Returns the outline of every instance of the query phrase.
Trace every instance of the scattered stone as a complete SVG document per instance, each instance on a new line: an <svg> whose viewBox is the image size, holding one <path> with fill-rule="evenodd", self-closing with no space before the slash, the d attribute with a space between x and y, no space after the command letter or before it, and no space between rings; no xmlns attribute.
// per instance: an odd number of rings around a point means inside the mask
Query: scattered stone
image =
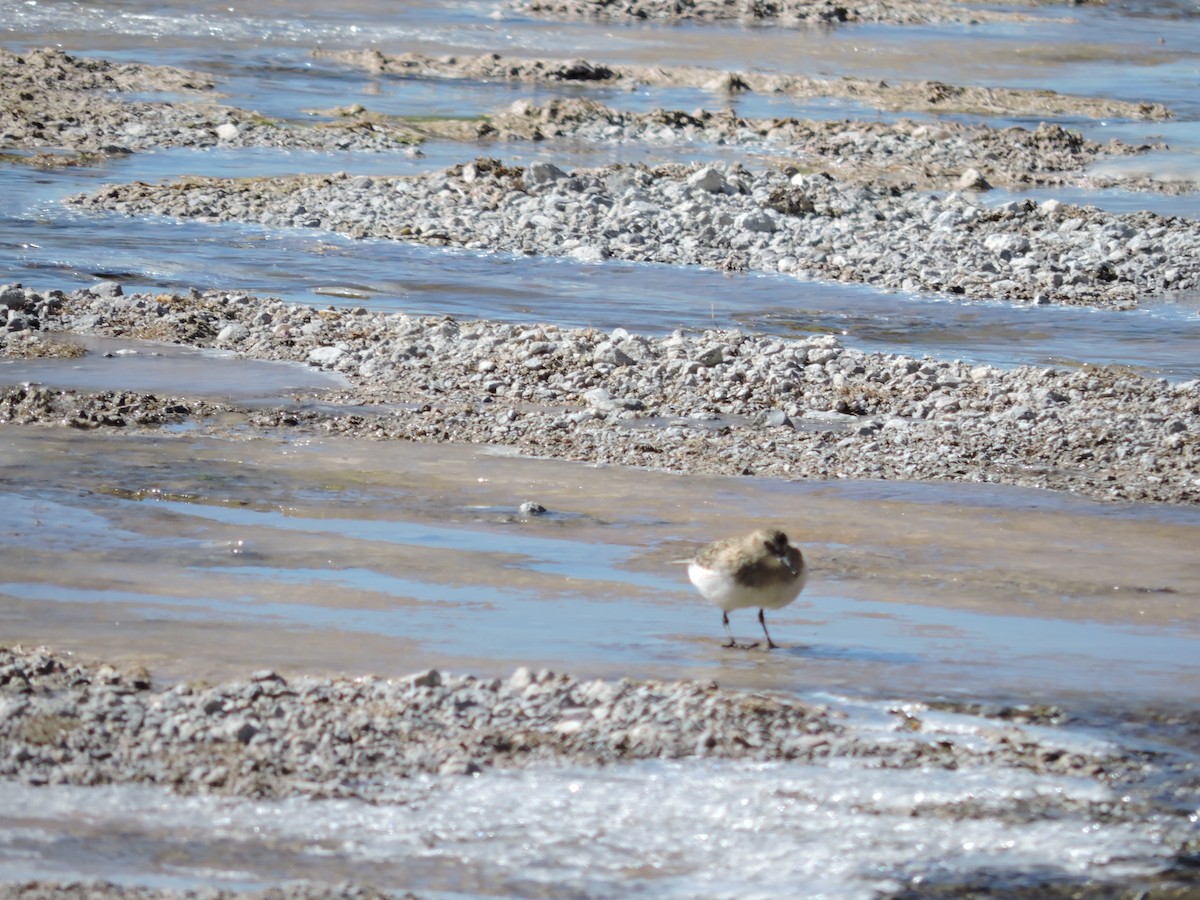
<svg viewBox="0 0 1200 900"><path fill-rule="evenodd" d="M827 0L783 0L779 2L730 2L726 0L627 0L618 4L608 0L510 0L509 6L523 14L563 19L594 19L623 21L710 22L739 21L753 26L826 27L850 23L883 23L897 25L997 22L1031 21L1032 17L1024 12L993 9L943 0L880 3L867 0L832 3Z"/></svg>
<svg viewBox="0 0 1200 900"><path fill-rule="evenodd" d="M526 183L533 185L545 184L566 177L566 173L558 167L543 161L534 161L528 166L525 176Z"/></svg>
<svg viewBox="0 0 1200 900"><path fill-rule="evenodd" d="M217 346L226 346L236 344L249 336L250 332L248 328L240 323L232 323L222 328L217 336L216 340Z"/></svg>
<svg viewBox="0 0 1200 900"><path fill-rule="evenodd" d="M344 350L335 346L322 346L314 348L308 353L307 360L310 364L321 367L328 368L334 367L341 359L346 354Z"/></svg>
<svg viewBox="0 0 1200 900"><path fill-rule="evenodd" d="M712 193L722 193L726 186L725 180L720 171L711 167L706 167L700 169L688 176L687 183L704 191Z"/></svg>
<svg viewBox="0 0 1200 900"><path fill-rule="evenodd" d="M868 765L928 770L997 766L1132 785L1153 775L1152 753L1133 754L1096 741L1091 750L1062 751L1049 719L1030 732L1017 720L960 714L952 729L931 734L907 726L917 705L907 704L894 729L853 727L828 708L784 696L723 690L712 683L580 680L568 675L519 667L507 682L431 671L397 679L266 678L154 688L138 676L72 661L44 649L0 648L1 776L30 783L155 784L177 792L276 798L294 796L394 801L408 778L422 773L454 777L529 766L612 765L630 761L694 757ZM1137 816L1139 804L1125 804Z"/></svg>
<svg viewBox="0 0 1200 900"><path fill-rule="evenodd" d="M435 57L413 52L388 56L376 50L317 50L316 56L332 58L374 72L414 78L480 80L531 83L554 83L566 80L587 81L630 89L643 87L723 89L724 85L765 95L784 95L800 98L842 98L881 109L939 114L956 113L995 115L1002 110L1011 117L1046 118L1100 118L1169 119L1173 113L1162 105L1114 100L1098 97L1060 95L1046 90L1012 89L986 85L948 85L940 82L851 77L820 78L756 70L733 72L698 66L669 66L650 64L600 64L579 60L567 65L560 60L507 57L497 53ZM720 0L726 7L771 6L767 3L744 4ZM935 133L945 122L932 127L913 125ZM696 6L691 0L687 4L673 3L675 7ZM852 122L854 130L867 123ZM981 8L972 4L972 13ZM590 77L569 78L573 74Z"/></svg>
<svg viewBox="0 0 1200 900"><path fill-rule="evenodd" d="M975 168L968 168L961 174L956 183L956 188L960 190L983 191L991 190L992 186L984 176Z"/></svg>
<svg viewBox="0 0 1200 900"><path fill-rule="evenodd" d="M240 179L213 178L110 186L67 200L75 208L133 215L166 215L341 231L355 237L412 241L518 254L567 255L582 245L585 256L791 274L898 290L1007 301L1131 308L1142 298L1200 289L1200 221L1141 212L1115 213L1095 208L1072 208L1070 218L1020 200L989 210L967 196L849 183L824 175L792 175L774 170L754 174L739 166L607 166L548 181L531 180L528 171L477 159L474 180L463 180L464 167L409 177L310 175ZM614 339L599 351L614 365L629 366L640 360L636 347ZM1140 239L1139 252L1115 253L1111 248ZM318 364L334 365L337 355L330 349Z"/></svg>
<svg viewBox="0 0 1200 900"><path fill-rule="evenodd" d="M739 473L791 478L945 479L998 482L1067 490L1103 499L1198 503L1200 494L1200 381L1173 384L1114 365L1056 369L1026 366L1009 370L969 363L857 351L826 335L790 340L714 330L651 339L619 328L609 334L579 329L315 308L224 292L99 297L90 289L44 294L19 285L0 285L5 308L38 323L37 328L0 340L0 353L20 356L55 331L173 341L201 347L217 346L225 329L238 325L235 352L254 358L330 365L345 373L353 387L326 395L320 408L246 409L241 418L255 426L388 439L435 440L506 444L540 455L692 472ZM227 405L131 392L82 392L18 385L0 388L0 422L78 427L156 428L186 420L221 434ZM420 408L412 416L363 412L370 403ZM750 437L778 420L767 442Z"/></svg>

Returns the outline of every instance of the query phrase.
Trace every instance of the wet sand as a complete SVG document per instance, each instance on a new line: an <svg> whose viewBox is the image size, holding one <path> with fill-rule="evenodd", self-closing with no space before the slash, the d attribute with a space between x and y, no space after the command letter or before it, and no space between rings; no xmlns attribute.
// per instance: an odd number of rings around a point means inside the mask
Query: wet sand
<svg viewBox="0 0 1200 900"><path fill-rule="evenodd" d="M670 674L762 689L810 691L822 686L871 694L894 691L980 699L1076 703L1184 703L1200 683L1189 647L1200 633L1200 571L1190 551L1200 536L1200 515L1185 509L1121 507L997 486L791 483L769 479L696 476L526 458L486 447L379 443L336 438L262 441L45 432L0 428L8 480L6 529L23 537L3 548L6 635L149 668L165 679L228 678L263 665L291 674L310 672L389 675L434 666L498 676L524 663L599 676ZM815 575L800 604L770 617L786 651L733 654L721 649L720 616L694 594L679 563L714 535L735 534L763 522L778 522L805 548ZM753 616L734 616L735 626L750 637ZM547 508L545 515L522 515L527 500Z"/></svg>
<svg viewBox="0 0 1200 900"><path fill-rule="evenodd" d="M779 450L739 406L693 424L694 468L687 474L599 460L653 461L661 415L629 428L636 385L625 357L652 344L622 331L577 364L615 393L545 401L538 367L560 350L518 326L491 367L446 376L418 346L402 378L333 371L337 357L375 347L357 312L292 309L237 293L203 297L208 282L147 299L123 298L111 283L76 305L69 335L48 333L54 302L11 297L1 370L47 384L0 389L14 420L0 427L0 645L24 644L0 669L0 718L9 752L0 757L0 890L31 897L273 890L288 898L384 895L778 896L797 891L866 898L1035 890L1052 897L1194 890L1200 519L1187 465L1177 485L1155 467L1195 449L1195 392L1119 366L1022 373L1011 422L991 423L1001 451L1033 420L1076 410L1037 379L1072 385L1126 418L1071 470L1012 459L998 478L1171 499L1176 505L1097 502L1064 491L917 480L897 466L894 481L736 476L741 436L769 461ZM31 68L6 119L18 165L125 164L168 146L228 153L277 150L412 155L420 124L366 111L412 74L474 98L548 95L603 87L586 127L622 122L632 142L673 115L645 110L656 98L720 108L713 140L754 143L799 101L872 106L858 179L874 183L894 142L923 126L882 122L884 110L951 117L941 144L960 139L968 152L941 163L918 146L909 187L951 189L978 133L1012 155L988 174L1000 184L1115 185L1160 193L1195 190L1187 163L1168 180L1142 145L1193 128L1188 20L1125 17L1115 29L1108 10L1058 6L986 11L984 40L965 25L823 31L531 20L507 5L492 16L370 4L291 9L289 22L203 3L162 24L96 8L64 23L52 3L19 11L38 44L111 50L132 67L34 52L40 66L87 80L55 94ZM814 575L800 602L769 616L779 651L725 651L719 613L694 594L681 563L707 541L767 522L779 524L806 550ZM919 413L929 435L1009 375L959 364ZM578 414L615 438L582 451L556 426L558 460L529 455L549 431L488 442L520 416L544 424ZM839 446L824 474L859 470L864 446L893 464L882 430L848 439L797 408L798 442L814 427ZM1014 123L1078 153L1037 178L1012 141ZM832 343L819 354L814 383L844 386L864 360ZM459 131L452 188L473 153L478 109L459 109L430 133ZM545 152L527 121L504 132L506 108L486 111L514 156ZM1040 115L1091 120L1089 139L1035 128ZM692 358L705 410L728 387ZM304 97L264 88L258 79L296 80L311 67ZM1090 74L1111 66L1130 76L1097 97ZM703 358L716 361L744 340L714 331ZM943 459L925 474L961 479L984 471ZM155 357L131 333L181 341ZM823 143L853 123L802 126ZM799 214L807 198L791 192L770 202ZM472 444L450 432L456 415L472 419ZM1088 168L1106 153L1147 165ZM517 386L511 397L483 379L498 370ZM147 55L203 73L145 69ZM756 633L750 611L733 614L735 634ZM363 54L362 20L385 22ZM959 127L962 115L988 119L986 133ZM1127 144L1103 146L1111 116ZM696 135L677 128L665 139L679 150ZM365 108L336 115L329 94ZM1190 377L1186 361L1167 360L1171 377ZM1135 424L1154 440L1125 448ZM435 340L459 325L426 322ZM90 106L80 89L105 89Z"/></svg>

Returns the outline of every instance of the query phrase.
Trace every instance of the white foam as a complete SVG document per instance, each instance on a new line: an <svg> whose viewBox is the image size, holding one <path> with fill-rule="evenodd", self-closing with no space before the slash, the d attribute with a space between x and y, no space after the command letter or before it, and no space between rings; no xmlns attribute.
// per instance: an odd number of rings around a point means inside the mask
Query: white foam
<svg viewBox="0 0 1200 900"><path fill-rule="evenodd" d="M856 899L891 889L913 877L965 878L985 868L993 879L1035 871L1097 879L1134 870L1154 870L1167 852L1154 823L1102 824L1077 811L1079 804L1116 800L1107 787L1085 779L1034 775L1028 771L991 768L954 771L689 761L643 763L615 768L490 772L478 777L400 781L391 802L373 805L350 801L259 801L176 797L151 788L34 788L0 783L0 867L0 880L45 876L104 877L128 883L266 884L304 876L337 878L364 871L381 887L414 888L455 896L502 892L516 885L577 885L586 896L765 897L793 894L802 886L805 895ZM1071 802L1053 816L1026 822L1014 806L1033 797ZM122 835L121 854L84 853L80 848L114 833ZM973 817L958 817L956 804L970 804ZM37 817L13 815L20 809L37 810ZM195 849L220 844L219 854Z"/></svg>

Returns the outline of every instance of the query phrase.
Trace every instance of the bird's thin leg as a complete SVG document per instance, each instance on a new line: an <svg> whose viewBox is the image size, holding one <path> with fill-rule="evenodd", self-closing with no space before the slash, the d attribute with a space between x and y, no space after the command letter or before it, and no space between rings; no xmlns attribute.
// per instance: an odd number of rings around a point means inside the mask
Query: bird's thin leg
<svg viewBox="0 0 1200 900"><path fill-rule="evenodd" d="M767 649L774 649L779 647L774 644L768 632L765 620L764 610L760 608L758 618L765 634L767 638Z"/></svg>
<svg viewBox="0 0 1200 900"><path fill-rule="evenodd" d="M722 646L728 648L735 648L738 646L732 634L727 612L723 611L723 624L729 638L729 643Z"/></svg>
<svg viewBox="0 0 1200 900"><path fill-rule="evenodd" d="M723 612L723 624L729 638L729 642L721 646L728 648L747 650L757 647L758 643L742 644L738 644L733 636L730 626L727 612Z"/></svg>

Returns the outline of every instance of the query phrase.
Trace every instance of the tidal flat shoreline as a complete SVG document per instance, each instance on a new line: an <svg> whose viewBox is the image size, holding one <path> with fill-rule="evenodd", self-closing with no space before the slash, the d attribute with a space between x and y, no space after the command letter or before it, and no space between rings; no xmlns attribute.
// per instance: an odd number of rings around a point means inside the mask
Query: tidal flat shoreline
<svg viewBox="0 0 1200 900"><path fill-rule="evenodd" d="M1140 376L1119 367L1010 369L858 351L829 335L793 341L714 330L654 339L629 333L373 313L366 309L319 309L240 294L124 294L117 283L64 294L7 286L0 296L11 312L6 352L29 356L63 352L54 331L169 342L234 351L249 358L298 362L341 373L354 387L320 394L318 404L246 410L241 420L263 433L334 434L381 439L469 442L510 446L535 455L698 473L751 474L788 478L886 478L975 481L1069 490L1100 499L1196 503L1200 496L1200 379L1177 383ZM5 421L78 427L154 427L184 421L222 431L230 403L132 392L87 392L20 384L0 389L0 415Z"/></svg>
<svg viewBox="0 0 1200 900"><path fill-rule="evenodd" d="M697 66L643 66L584 59L317 50L314 59L381 77L573 87L580 97L520 100L481 117L439 119L386 115L360 105L310 111L308 121L285 120L227 104L213 74L45 50L0 51L0 144L10 165L46 168L107 163L170 147L420 155L423 142L456 142L462 161L438 172L406 177L318 175L115 183L68 198L72 213L309 229L465 251L558 257L601 268L608 260L697 266L739 275L760 272L944 297L1119 311L1200 291L1200 234L1195 219L1025 200L989 207L980 201L991 188L1107 188L1177 195L1195 191L1190 181L1096 173L1098 162L1135 159L1159 146L1089 140L1049 118L1169 121L1166 105L944 82L814 77ZM14 360L81 353L65 334L164 342L319 368L344 377L350 386L252 407L197 390L176 396L140 390L71 390L26 383L0 386L2 427L104 429L254 441L324 436L502 445L532 455L680 472L759 475L787 479L884 479L1007 483L1118 502L1200 503L1200 371L1173 382L1117 365L1002 367L861 351L828 334L785 339L693 326L670 335L383 313L361 306L317 307L231 289L146 291L111 278L87 288L49 283L0 285L0 354ZM6 790L151 786L168 797L388 805L420 813L463 786L522 772L638 772L653 763L813 767L816 780L884 774L919 785L910 799L864 799L854 814L953 830L999 825L1037 846L1044 825L1098 839L1080 850L1081 871L989 868L938 876L940 861L904 847L886 878L873 870L872 897L967 896L1028 888L1050 897L1193 897L1197 888L1195 715L1174 709L1073 709L897 699L872 719L846 707L692 681L596 680L522 668L506 679L427 671L404 677L321 678L260 671L220 683L157 684L151 674L42 649L0 650L0 771ZM1019 21L1029 14L953 4L525 3L511 7L534 17L752 22L757 25ZM698 89L716 98L758 95L846 100L914 118L830 121L742 116L723 109L629 111L583 95L587 90ZM266 890L129 886L101 879L4 883L0 895L26 898L252 896L285 898L415 896L373 887L365 875L341 885L303 878ZM711 146L745 154L745 163L558 166L553 147L645 144L678 149ZM833 799L771 785L766 803L831 808ZM538 162L513 166L496 157L528 145L549 149ZM747 776L751 769L719 769L705 788ZM1018 117L1028 123L997 128L962 117Z"/></svg>
<svg viewBox="0 0 1200 900"><path fill-rule="evenodd" d="M806 477L941 479L996 482L1070 490L1107 499L1196 503L1200 496L1200 379L1169 383L1117 366L1000 369L945 360L861 353L828 336L785 341L698 329L665 339L531 323L514 326L296 306L230 292L125 296L118 283L64 293L10 285L3 348L12 357L56 352L39 337L47 330L162 340L326 367L349 377L355 388L329 400L355 409L255 414L255 424L389 438L493 442L551 456L690 471ZM457 138L630 140L653 128L659 139L744 141L811 153L839 174L773 166L756 173L737 165L618 166L567 171L545 161L520 168L482 157L433 174L397 178L333 175L238 179L188 178L160 184L109 185L67 201L82 211L306 228L475 251L561 256L594 265L609 259L692 265L732 272L768 272L958 297L1125 309L1148 297L1187 296L1200 282L1200 234L1195 220L1025 201L986 209L971 197L993 181L1076 185L1099 154L1141 152L1114 142L1107 150L1056 126L1002 129L946 125L775 122L769 126L698 114L616 118L605 106L572 101L541 106L521 103L457 134ZM379 151L422 140L411 127L353 114L316 127L281 126L211 103L151 104L158 116L114 98L85 111L78 92L105 87L110 98L155 83L178 90L211 91L211 81L196 73L87 60L49 51L11 60L21 103L47 106L69 97L70 122L90 115L94 128L53 126L53 114L8 131L9 139L34 149L51 141L102 154L173 144L308 146ZM556 77L648 79L648 71L478 59L387 58L374 53L354 63L423 78L506 77L528 82ZM160 398L85 396L15 386L5 391L8 419L89 425L139 422L120 409L153 407ZM203 407L193 400L167 403L180 416ZM425 127L443 138L455 130L444 123ZM927 190L932 181L956 187L945 195Z"/></svg>
<svg viewBox="0 0 1200 900"><path fill-rule="evenodd" d="M1191 755L1161 743L1165 724L1186 747L1197 726L1191 714L1144 721L1161 739L1153 750L1096 739L1058 707L977 707L959 704L905 704L889 710L886 723L857 723L844 711L764 693L722 690L714 684L591 680L520 668L508 679L481 679L431 670L400 678L288 679L266 670L226 684L184 683L157 688L148 672L80 662L45 648L0 648L0 735L7 749L0 775L28 786L158 785L182 796L201 794L256 799L359 800L417 810L452 779L482 776L495 769L629 766L639 760L737 760L900 772L970 779L972 772L1010 771L1029 785L1008 798L986 792L940 801L934 791L909 812L912 817L966 822L998 819L1017 829L1051 818L1092 823L1143 847L1148 837L1157 846L1152 870L1103 882L1106 896L1186 897L1193 890L1196 841L1185 800ZM2 895L27 898L89 896L176 897L180 892L92 882L30 883L4 885ZM298 883L248 895L277 897L400 896L362 885L326 886ZM1074 878L1039 883L1042 896L1093 896ZM941 891L957 897L988 884L986 875L978 885L943 883ZM892 896L920 896L922 878ZM204 896L247 895L205 891ZM1137 724L1126 716L1126 734Z"/></svg>

